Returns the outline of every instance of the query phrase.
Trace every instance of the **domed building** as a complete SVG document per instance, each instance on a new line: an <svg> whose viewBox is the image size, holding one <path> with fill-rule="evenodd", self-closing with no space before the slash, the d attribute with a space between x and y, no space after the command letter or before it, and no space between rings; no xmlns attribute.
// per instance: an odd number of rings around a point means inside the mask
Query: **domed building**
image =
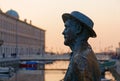
<svg viewBox="0 0 120 81"><path fill-rule="evenodd" d="M5 13L1 11L0 12L0 40L2 40L3 41L0 47L0 58L4 56L3 55L6 57L10 57L24 55L29 55L40 54L44 54L45 48L45 30L44 30L39 27L37 27L31 24L31 23L32 22L28 23L25 21L23 21L19 19L19 15L16 11L11 9L12 10L9 10Z"/></svg>
<svg viewBox="0 0 120 81"><path fill-rule="evenodd" d="M18 13L14 10L10 9L12 10L8 10L6 13L6 14L15 18L19 19L19 17Z"/></svg>

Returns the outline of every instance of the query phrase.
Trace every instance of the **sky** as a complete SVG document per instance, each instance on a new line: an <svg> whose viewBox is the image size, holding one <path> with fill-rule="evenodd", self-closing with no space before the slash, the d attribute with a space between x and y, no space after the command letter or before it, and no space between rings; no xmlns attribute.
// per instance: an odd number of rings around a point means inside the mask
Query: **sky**
<svg viewBox="0 0 120 81"><path fill-rule="evenodd" d="M45 45L46 51L49 51L61 53L70 51L69 47L65 46L64 43L64 39L62 33L62 32L64 29L64 24L62 20L61 15L64 13L70 13L73 11L79 11L83 13L89 17L94 21L94 26L93 28L97 34L97 38L91 38L90 37L89 42L95 52L98 52L111 50L115 50L115 48L119 47L118 43L120 42L120 4L120 0L0 0L0 7L3 12L5 12L11 9L12 9L18 12L21 21L22 20L27 19L28 24L32 19L32 24L45 30L46 30L46 36Z"/></svg>

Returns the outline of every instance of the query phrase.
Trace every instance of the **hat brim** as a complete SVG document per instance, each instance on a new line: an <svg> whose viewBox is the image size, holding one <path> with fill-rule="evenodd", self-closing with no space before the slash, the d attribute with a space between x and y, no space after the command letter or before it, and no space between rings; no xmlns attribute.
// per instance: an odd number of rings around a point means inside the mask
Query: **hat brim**
<svg viewBox="0 0 120 81"><path fill-rule="evenodd" d="M94 38L97 37L97 36L94 30L83 22L78 19L72 15L68 13L66 13L62 15L62 18L64 23L69 19L75 19L81 23L82 23L87 26L85 26L89 31L91 35L89 36Z"/></svg>

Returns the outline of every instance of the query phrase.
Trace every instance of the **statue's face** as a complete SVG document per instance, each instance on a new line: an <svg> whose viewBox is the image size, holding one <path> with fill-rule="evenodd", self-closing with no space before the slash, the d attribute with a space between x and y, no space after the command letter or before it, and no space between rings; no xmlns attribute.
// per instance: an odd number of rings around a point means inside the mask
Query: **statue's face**
<svg viewBox="0 0 120 81"><path fill-rule="evenodd" d="M64 35L64 40L65 38L64 43L64 44L69 46L70 44L74 43L77 36L76 32L78 31L77 26L76 28L76 23L75 22L71 20L67 20L64 25L65 25L65 28L62 34Z"/></svg>

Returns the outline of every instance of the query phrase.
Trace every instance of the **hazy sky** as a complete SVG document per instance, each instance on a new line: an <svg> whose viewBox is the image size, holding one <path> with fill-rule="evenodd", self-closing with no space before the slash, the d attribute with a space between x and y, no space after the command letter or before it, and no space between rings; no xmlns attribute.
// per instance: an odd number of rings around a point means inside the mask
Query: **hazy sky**
<svg viewBox="0 0 120 81"><path fill-rule="evenodd" d="M46 30L46 47L47 51L52 51L65 52L70 50L68 47L64 46L63 41L64 43L63 35L61 34L64 28L64 24L62 20L61 15L64 13L70 13L73 11L79 11L85 14L91 18L94 22L94 30L95 30L97 34L97 38L90 38L89 42L96 53L97 52L101 50L116 49L114 48L118 47L118 42L120 42L120 4L120 0L0 0L0 7L3 12L5 12L8 10L12 9L18 12L21 20L27 19L28 24L30 20L32 20L32 24L36 26Z"/></svg>

